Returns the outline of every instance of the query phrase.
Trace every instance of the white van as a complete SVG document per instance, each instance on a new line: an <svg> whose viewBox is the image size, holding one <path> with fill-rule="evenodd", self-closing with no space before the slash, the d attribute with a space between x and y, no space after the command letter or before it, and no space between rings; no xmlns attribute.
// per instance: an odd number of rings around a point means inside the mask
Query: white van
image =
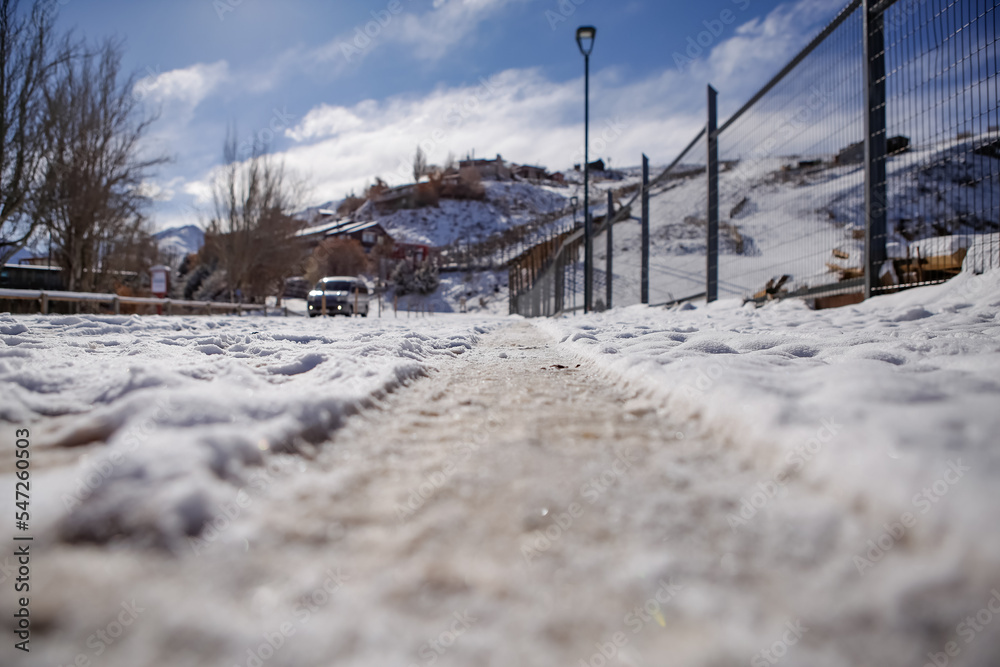
<svg viewBox="0 0 1000 667"><path fill-rule="evenodd" d="M308 312L310 317L317 316L323 314L325 300L325 314L330 315L341 315L350 316L356 314L367 317L369 310L370 291L364 281L356 277L335 276L322 278L308 294L307 299Z"/></svg>

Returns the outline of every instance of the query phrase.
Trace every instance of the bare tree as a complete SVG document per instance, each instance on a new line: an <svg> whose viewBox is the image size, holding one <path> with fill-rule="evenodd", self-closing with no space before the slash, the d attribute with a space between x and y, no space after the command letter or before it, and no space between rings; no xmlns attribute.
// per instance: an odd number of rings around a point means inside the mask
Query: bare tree
<svg viewBox="0 0 1000 667"><path fill-rule="evenodd" d="M370 267L370 262L361 245L357 240L348 238L331 238L323 241L316 247L306 263L306 278L310 283L314 283L324 276L356 276L368 271Z"/></svg>
<svg viewBox="0 0 1000 667"><path fill-rule="evenodd" d="M427 173L428 165L426 156L420 146L418 145L414 159L413 167L414 181L415 183L419 182L421 177Z"/></svg>
<svg viewBox="0 0 1000 667"><path fill-rule="evenodd" d="M140 142L155 117L141 116L138 100L132 93L135 78L121 76L122 47L119 41L106 41L93 51L86 51L60 64L46 93L46 111L50 117L45 132L45 165L43 182L35 200L35 214L52 236L55 246L54 255L64 272L67 286L71 290L112 289L116 273L125 270L113 249L134 245L145 231L146 220L143 211L151 202L142 185L154 167L165 162L166 158L142 156Z"/></svg>
<svg viewBox="0 0 1000 667"><path fill-rule="evenodd" d="M238 293L265 297L269 291L277 290L279 299L285 278L297 273L304 258L304 250L295 235L302 224L291 215L301 200L303 185L286 173L283 164L275 163L266 151L266 146L256 144L248 160L238 161L236 133L234 129L228 133L224 146L224 167L217 172L213 185L213 216L208 225L205 244L226 274L231 301Z"/></svg>
<svg viewBox="0 0 1000 667"><path fill-rule="evenodd" d="M0 0L0 264L33 234L36 220L27 211L37 185L44 152L43 136L46 121L44 91L53 68L65 54L61 53L52 58L53 16L50 7L36 1L29 13L19 12L18 0Z"/></svg>

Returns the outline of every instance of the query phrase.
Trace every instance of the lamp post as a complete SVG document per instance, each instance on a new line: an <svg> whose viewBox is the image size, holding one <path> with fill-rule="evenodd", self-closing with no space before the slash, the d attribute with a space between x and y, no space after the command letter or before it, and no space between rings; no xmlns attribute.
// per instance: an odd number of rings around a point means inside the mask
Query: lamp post
<svg viewBox="0 0 1000 667"><path fill-rule="evenodd" d="M589 211L589 57L592 51L596 35L596 28L591 26L580 26L575 33L578 46L585 59L585 145L584 168L584 226L585 248L584 286L585 290L584 299L584 312L589 313L592 307L593 266L591 217Z"/></svg>

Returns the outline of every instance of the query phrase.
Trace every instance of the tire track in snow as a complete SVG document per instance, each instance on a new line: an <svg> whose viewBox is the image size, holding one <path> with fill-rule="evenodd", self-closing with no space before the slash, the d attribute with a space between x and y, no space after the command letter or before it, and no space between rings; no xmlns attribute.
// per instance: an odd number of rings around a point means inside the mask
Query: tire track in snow
<svg viewBox="0 0 1000 667"><path fill-rule="evenodd" d="M233 519L231 526L182 556L66 545L39 558L48 575L36 605L55 665L79 651L95 628L84 609L134 599L147 611L126 638L102 655L102 665L242 664L336 665L454 665L653 664L715 665L743 663L782 640L785 627L807 628L783 653L782 665L916 664L926 630L899 623L889 601L874 600L848 560L858 538L837 501L796 489L794 513L776 501L744 530L732 531L724 519L761 476L739 453L683 433L652 401L601 380L607 375L559 350L529 323L520 322L483 337L481 344L348 422L313 462L288 459L292 469L274 476ZM330 572L343 573L343 586L321 595ZM274 658L261 661L263 641ZM294 634L275 635L287 622ZM176 638L187 641L179 658Z"/></svg>

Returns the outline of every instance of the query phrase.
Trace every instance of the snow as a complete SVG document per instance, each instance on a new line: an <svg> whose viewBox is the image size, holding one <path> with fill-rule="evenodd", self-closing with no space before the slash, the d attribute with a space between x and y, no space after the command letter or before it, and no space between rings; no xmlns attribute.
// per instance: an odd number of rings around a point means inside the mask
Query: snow
<svg viewBox="0 0 1000 667"><path fill-rule="evenodd" d="M486 195L483 200L463 200L441 199L438 206L401 210L393 213L376 215L376 220L398 241L439 247L459 242L464 243L480 241L514 226L529 222L537 215L560 210L567 206L569 197L574 193L570 189L516 182L484 181Z"/></svg>
<svg viewBox="0 0 1000 667"><path fill-rule="evenodd" d="M922 521L906 538L904 570L887 594L903 599L903 590L921 585L935 558L935 576L955 578L953 594L970 581L988 591L1000 563L1000 534L996 531L1000 454L996 436L1000 428L1000 269L979 276L967 271L945 284L906 291L838 309L811 311L798 299L772 303L760 308L734 300L662 310L636 305L599 314L540 321L539 325L560 341L560 346L600 365L611 378L624 378L635 391L652 396L669 414L699 425L703 436L727 443L735 455L749 456L765 481L779 479L835 497L841 512L859 512L869 532L857 535L855 552L843 554L841 563L850 566L853 556L866 557L868 538L877 539L887 525L909 511ZM967 467L958 484L947 488L950 502L932 503L917 497L956 463ZM730 523L740 529L746 517L734 514ZM793 497L784 511L795 513ZM858 574L873 569L861 562Z"/></svg>
<svg viewBox="0 0 1000 667"><path fill-rule="evenodd" d="M66 539L103 542L111 538L110 530L171 549L185 535L198 533L207 516L207 506L225 495L268 451L309 454L351 414L381 395L425 374L437 358L462 354L493 324L476 320L436 317L407 320L266 318L56 317L15 317L0 314L0 420L20 424L39 424L35 439L38 447L75 447L103 441L108 446L77 468L56 473L51 485L75 490L50 496L49 529ZM106 466L110 472L93 488L70 483Z"/></svg>
<svg viewBox="0 0 1000 667"><path fill-rule="evenodd" d="M168 654L185 665L241 664L286 622L292 630L270 664L426 664L424 648L469 609L476 620L440 664L580 664L622 629L629 633L622 664L658 664L667 651L689 665L745 664L799 619L810 630L780 663L792 667L919 664L957 637L956 625L988 603L1000 566L996 479L1000 471L1000 269L832 310L813 311L794 299L756 307L735 299L665 309L631 306L591 315L529 321L486 314L354 319L49 316L0 316L0 422L32 429L33 513L40 590L34 599L40 653L48 664L69 664L77 653L94 657L85 640L129 603L147 611L102 658L108 666L162 664ZM545 549L537 543L615 462L625 446L640 460ZM681 587L636 635L621 619L675 574ZM995 619L963 653L968 665L995 665L1000 629ZM448 472L413 518L399 522L392 508L442 471ZM235 504L233 526L210 540L204 528ZM460 446L476 450L468 464L454 465ZM302 600L327 591L301 620ZM0 487L10 498L14 477L6 471ZM526 544L537 553L523 563Z"/></svg>

